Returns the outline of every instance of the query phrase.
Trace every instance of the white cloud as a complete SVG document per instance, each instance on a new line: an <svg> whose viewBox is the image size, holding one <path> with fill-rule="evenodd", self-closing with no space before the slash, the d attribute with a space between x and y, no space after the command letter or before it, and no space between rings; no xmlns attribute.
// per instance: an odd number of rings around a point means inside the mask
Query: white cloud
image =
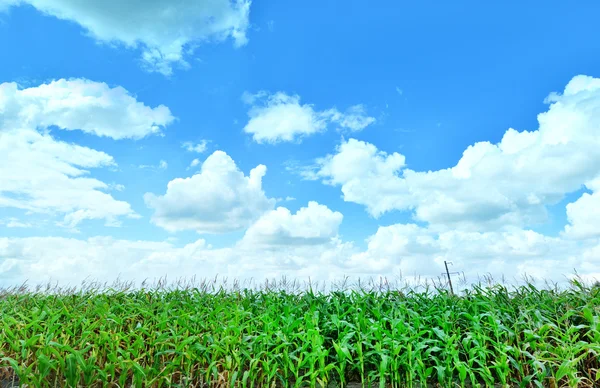
<svg viewBox="0 0 600 388"><path fill-rule="evenodd" d="M138 168L143 169L152 170L150 171L156 172L160 170L165 170L168 168L168 164L169 163L164 160L160 160L158 164L156 165L145 165L147 164L138 165Z"/></svg>
<svg viewBox="0 0 600 388"><path fill-rule="evenodd" d="M568 225L565 225L564 236L568 238L581 239L600 238L600 175L585 183L586 188L592 193L583 193L580 198L566 206ZM599 248L597 257L600 258L600 250Z"/></svg>
<svg viewBox="0 0 600 388"><path fill-rule="evenodd" d="M567 205L566 207L569 224L565 226L565 234L567 237L581 239L592 238L596 238L600 237L600 190L591 194L585 193L578 199L574 202Z"/></svg>
<svg viewBox="0 0 600 388"><path fill-rule="evenodd" d="M206 151L208 141L206 140L201 140L201 141L197 143L189 142L183 142L182 145L182 149L183 147L186 151L198 153L202 153Z"/></svg>
<svg viewBox="0 0 600 388"><path fill-rule="evenodd" d="M34 225L28 222L24 222L15 217L11 217L9 218L4 220L0 219L0 225L4 225L8 228L32 228L33 226Z"/></svg>
<svg viewBox="0 0 600 388"><path fill-rule="evenodd" d="M596 177L596 178L589 181L585 183L585 185L588 189L596 192L600 191L600 176Z"/></svg>
<svg viewBox="0 0 600 388"><path fill-rule="evenodd" d="M250 118L243 131L252 135L254 140L259 143L272 143L299 141L303 137L318 133L326 130L329 123L337 123L340 127L354 131L360 130L373 123L375 119L367 116L364 107L360 105L353 106L345 113L340 113L337 109L333 108L323 111L316 111L311 104L300 104L300 97L296 95L290 95L280 92L270 95L266 92L262 91L256 94L243 93L242 100L247 104L252 105L248 113Z"/></svg>
<svg viewBox="0 0 600 388"><path fill-rule="evenodd" d="M235 163L225 152L216 151L206 159L202 165L200 172L188 178L179 178L169 181L165 195L159 196L149 193L145 194L144 198L147 205L155 210L152 220L155 224L169 231L195 230L199 233L221 233L240 229L246 227L265 212L272 209L275 203L275 199L268 199L262 189L262 178L266 172L266 167L262 164L251 170L247 178Z"/></svg>
<svg viewBox="0 0 600 388"><path fill-rule="evenodd" d="M299 96L289 96L281 92L267 98L263 106L254 105L249 112L250 119L244 128L245 133L252 134L254 140L259 143L275 143L295 140L302 136L309 135L326 130L327 124L327 116L321 112L316 112L311 105L301 105Z"/></svg>
<svg viewBox="0 0 600 388"><path fill-rule="evenodd" d="M267 168L260 164L246 176L228 155L218 150L201 163L199 172L191 177L172 180L162 197L147 193L144 200L154 211L153 222L170 231L195 230L201 233L217 233L246 229L244 237L230 248L214 249L202 239L178 248L169 242L116 240L102 236L85 240L57 238L0 238L0 285L30 279L34 283L55 280L78 283L86 277L107 281L121 274L124 279L184 276L212 277L217 274L242 279L287 276L300 279L327 280L347 276L393 276L397 274L437 277L442 271L445 258L455 263L451 270L464 271L470 282L487 273L512 279L524 273L559 281L575 269L587 279L600 276L599 192L600 188L600 81L587 77L575 77L561 94L551 94L549 110L539 116L539 130L522 133L510 128L498 144L478 143L468 148L455 166L440 171L418 172L408 168L403 154L383 152L373 145L353 139L343 142L334 154L318 160L316 169L303 171L308 176L341 188L345 200L365 205L374 217L393 210L414 210L414 218L429 225L398 224L380 227L367 241L368 247L361 251L351 242L343 242L337 234L343 215L313 201L295 213L282 207L273 210L276 200L267 198L261 184ZM71 130L78 127L67 109L60 114L39 115L39 106L54 108L51 94L45 102L23 104L23 97L14 98L10 87L0 90L0 207L14 207L33 212L61 213L63 225L75 227L84 219L102 219L109 225L117 225L122 217L138 217L128 203L113 198L107 191L123 188L117 183L107 184L91 176L90 170L116 166L112 157L104 152L54 139L46 127L60 120ZM562 235L554 238L523 228L545 219L546 207L585 185L589 191L566 207L568 222ZM64 98L58 93L58 106L68 100L77 116L88 109L92 117L106 113L105 105L94 103L83 109L77 99ZM118 129L92 120L84 131L101 135L97 127ZM1 225L19 227L31 224L17 219L3 219ZM248 101L260 97L246 96Z"/></svg>
<svg viewBox="0 0 600 388"><path fill-rule="evenodd" d="M355 254L350 257L346 265L358 272L377 273L393 272L399 270L406 275L413 275L413 273L424 276L435 276L437 267L434 258L439 252L440 247L430 232L415 225L407 225L399 224L379 228L376 233L368 238L368 247L366 251Z"/></svg>
<svg viewBox="0 0 600 388"><path fill-rule="evenodd" d="M499 281L503 275L509 283L516 283L525 274L543 279L564 283L576 270L587 279L598 278L598 261L600 257L600 244L544 236L535 232L523 230L511 232L474 232L452 231L440 233L411 224L380 227L368 240L368 246L363 252L352 244L335 237L312 244L306 242L314 236L334 236L336 230L335 221L330 228L322 228L318 234L301 228L314 222L306 222L284 211L267 217L278 227L257 226L254 243L249 243L247 236L231 247L214 249L202 239L180 247L167 242L118 240L108 237L97 237L84 240L60 238L0 238L0 286L19 284L28 279L31 285L55 281L61 284L77 284L86 279L112 282L117 276L124 280L142 281L167 276L171 281L180 277L206 279L218 276L245 281L252 279L257 283L263 283L264 279L285 276L292 280L333 281L349 276L351 280L358 278L386 277L392 281L399 275L409 281L441 278L445 260L453 261L452 271L464 271L466 279L470 285L489 273ZM277 245L281 237L293 235L292 244ZM294 233L281 233L286 225L300 228ZM455 289L463 289L459 282L455 277Z"/></svg>
<svg viewBox="0 0 600 388"><path fill-rule="evenodd" d="M109 190L123 191L125 188L125 186L121 184L117 184L113 183L114 184L107 185L109 186Z"/></svg>
<svg viewBox="0 0 600 388"><path fill-rule="evenodd" d="M340 125L341 128L348 129L355 132L361 130L374 123L377 120L373 117L367 116L366 110L363 105L356 105L351 107L347 110L345 114L340 113L336 110L331 111L332 113L330 120Z"/></svg>
<svg viewBox="0 0 600 388"><path fill-rule="evenodd" d="M87 133L119 139L128 138L138 139L151 134L160 133L161 129L170 124L174 119L169 109L163 105L152 108L138 101L120 86L111 88L106 84L82 79L60 80L20 90L16 83L0 83L0 128L32 128L56 126L64 130L80 130Z"/></svg>
<svg viewBox="0 0 600 388"><path fill-rule="evenodd" d="M415 219L429 223L431 227L440 229L487 230L534 225L545 221L547 217L546 206L558 203L566 194L577 190L600 174L600 122L600 79L578 76L570 81L562 94L552 93L547 100L551 104L548 111L538 116L539 130L519 132L511 128L504 135L500 143L481 142L468 147L455 167L436 171L420 172L406 168L403 155L396 153L386 155L370 144L351 139L339 146L336 154L318 160L316 169L309 178L321 178L326 183L340 186L345 200L365 205L370 214L376 217L391 210L414 210Z"/></svg>
<svg viewBox="0 0 600 388"><path fill-rule="evenodd" d="M16 284L28 279L34 284L45 283L52 279L63 284L79 284L87 277L101 281L114 280L120 273L125 277L131 277L135 274L129 269L133 263L140 261L156 252L170 251L171 245L166 243L146 241L128 241L118 240L108 237L99 237L82 240L52 237L35 237L33 238L0 238L0 282Z"/></svg>
<svg viewBox="0 0 600 388"><path fill-rule="evenodd" d="M61 285L80 285L84 279L111 282L118 277L123 280L140 282L145 279L154 280L166 276L170 281L183 277L188 279L195 276L200 280L213 278L217 276L248 281L252 279L259 284L265 279L286 275L291 278L322 280L343 277L335 271L340 269L336 261L351 250L352 246L335 241L328 244L304 245L276 250L267 250L246 245L231 248L213 249L202 239L178 248L167 242L118 240L108 237L96 237L84 240L48 237L44 238L0 238L0 287L21 284L27 279L29 285L46 284L51 280Z"/></svg>
<svg viewBox="0 0 600 388"><path fill-rule="evenodd" d="M540 279L563 282L578 269L582 272L597 260L599 256L584 258L584 252L595 246L543 235L529 230L516 230L509 232L475 232L453 231L438 233L430 229L412 225L397 224L385 227L380 227L376 233L368 239L368 247L366 251L352 255L347 265L365 272L369 270L376 273L389 273L400 271L405 276L417 275L434 278L443 272L445 260L453 262L452 271L464 272L468 282L476 282L478 278L490 274L498 280L504 275L509 282L515 283L524 274Z"/></svg>
<svg viewBox="0 0 600 388"><path fill-rule="evenodd" d="M330 210L327 206L311 201L307 207L303 207L293 214L286 207L281 207L266 213L247 229L242 243L266 246L286 246L323 244L329 242L333 238L337 236L338 230L343 218L341 213Z"/></svg>
<svg viewBox="0 0 600 388"><path fill-rule="evenodd" d="M142 50L142 60L146 69L170 75L174 64L187 68L186 55L193 52L196 46L207 41L220 42L232 37L236 46L246 45L247 40L246 33L249 23L250 0L222 0L202 1L188 0L178 1L176 6L161 0L132 0L126 1L110 0L90 2L82 2L75 0L4 0L5 5L29 4L44 13L61 19L75 22L84 28L93 39L108 44L119 44L129 48L138 48Z"/></svg>
<svg viewBox="0 0 600 388"><path fill-rule="evenodd" d="M198 158L194 158L196 159L193 159L188 168L192 168L198 166L200 164L200 160Z"/></svg>
<svg viewBox="0 0 600 388"><path fill-rule="evenodd" d="M0 174L2 181L0 188L0 207L9 207L18 208L37 213L60 213L65 215L61 225L75 228L83 219L104 219L108 225L118 225L118 218L123 216L130 217L139 217L131 208L127 202L117 200L105 192L111 188L100 180L90 177L88 169L114 166L115 162L111 156L103 152L56 140L48 134L42 134L30 129L0 130Z"/></svg>
<svg viewBox="0 0 600 388"><path fill-rule="evenodd" d="M282 197L276 198L276 201L277 203L282 202L287 202L296 200L296 198L295 197L287 196L284 198L280 198Z"/></svg>
<svg viewBox="0 0 600 388"><path fill-rule="evenodd" d="M105 84L80 79L72 80L60 80L35 87L20 89L13 83L0 83L0 174L2 181L0 188L0 207L10 207L52 215L65 215L59 225L74 228L84 219L100 219L110 226L119 226L121 217L139 217L127 202L116 199L106 191L123 188L117 183L107 184L91 176L90 169L116 167L114 159L104 152L55 139L50 132L50 126L65 130L81 130L91 134L119 139L126 138L140 138L156 132L173 120L167 107L150 108L137 101L122 88L110 88Z"/></svg>
<svg viewBox="0 0 600 388"><path fill-rule="evenodd" d="M336 155L330 155L318 161L319 168L317 172L307 170L303 172L304 178L314 179L323 178L325 183L333 185L341 185L345 201L360 203L367 206L369 213L375 216L379 216L387 211L394 209L408 209L411 199L406 182L397 176L397 172L405 166L405 159L403 155L395 153L389 155L377 149L374 145L353 139L351 139L338 146Z"/></svg>

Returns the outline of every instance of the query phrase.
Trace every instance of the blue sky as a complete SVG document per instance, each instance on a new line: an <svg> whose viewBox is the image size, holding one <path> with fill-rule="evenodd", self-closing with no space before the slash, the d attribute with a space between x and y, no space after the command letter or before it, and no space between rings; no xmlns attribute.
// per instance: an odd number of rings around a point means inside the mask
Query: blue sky
<svg viewBox="0 0 600 388"><path fill-rule="evenodd" d="M600 142L599 40L595 38L598 2L505 2L494 5L474 1L454 2L348 2L214 1L210 4L182 0L167 17L169 1L131 1L121 8L116 1L81 3L69 0L0 0L0 82L6 87L0 97L0 147L5 174L13 173L0 188L0 283L51 278L74 282L88 274L109 278L114 269L132 276L193 273L268 276L287 274L303 278L328 267L324 279L345 275L376 276L400 272L434 277L448 255L475 280L483 271L519 276L522 272L558 280L573 270L595 277L600 259L600 242L592 216L600 211L596 141ZM55 144L86 147L88 166L73 158L64 166ZM150 248L124 249L128 255L115 262L101 257L141 240ZM515 153L499 146L509 127L519 132ZM258 190L248 181L251 169L266 165ZM57 173L52 191L35 176ZM94 190L78 179L86 176L108 186ZM186 151L184 143L205 144L201 153ZM82 246L91 253L94 265L75 248ZM466 149L482 141L473 150L474 159L463 157ZM538 139L529 143L522 131L535 132ZM86 171L73 176L66 172L75 165ZM102 95L94 103L84 99L89 93ZM56 97L55 87L68 91L62 100ZM179 190L167 191L170 181L180 182ZM541 129L538 114L545 112L548 119ZM245 175L226 175L223 165ZM200 166L214 155L202 177ZM9 82L14 84L21 94L8 91ZM106 193L110 198L82 200ZM203 246L190 254L190 243ZM7 153L22 145L28 151ZM560 96L546 102L552 91ZM52 112L57 103L66 106Z"/></svg>

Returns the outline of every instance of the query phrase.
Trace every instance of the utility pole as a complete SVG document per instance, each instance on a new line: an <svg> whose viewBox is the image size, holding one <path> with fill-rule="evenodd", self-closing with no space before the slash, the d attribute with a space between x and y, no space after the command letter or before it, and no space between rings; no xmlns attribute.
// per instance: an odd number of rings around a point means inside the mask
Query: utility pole
<svg viewBox="0 0 600 388"><path fill-rule="evenodd" d="M452 295L454 295L453 287L451 279L451 275L454 274L460 274L460 272L454 272L450 273L448 268L448 264L451 264L452 266L452 262L450 262L444 261L446 272L444 273L442 273L442 275L446 275L447 277L450 289Z"/></svg>
<svg viewBox="0 0 600 388"><path fill-rule="evenodd" d="M446 272L447 277L449 284L451 292L451 294L453 294L454 296L453 288L450 275L448 268L448 263L445 261L444 261Z"/></svg>

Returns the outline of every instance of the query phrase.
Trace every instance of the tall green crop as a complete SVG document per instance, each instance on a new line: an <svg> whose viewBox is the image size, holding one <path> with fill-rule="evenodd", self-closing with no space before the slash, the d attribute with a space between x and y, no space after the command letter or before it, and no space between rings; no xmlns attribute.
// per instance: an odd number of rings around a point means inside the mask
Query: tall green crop
<svg viewBox="0 0 600 388"><path fill-rule="evenodd" d="M264 290L212 288L208 287L141 290L91 290L56 293L31 292L26 290L0 291L0 381L10 375L31 387L75 386L86 387L126 386L143 387L300 387L345 386L350 383L379 387L466 386L542 387L549 386L600 386L600 290L574 282L571 288L546 290L527 285L510 290L503 286L475 286L457 297L443 291L341 290L331 292L287 291L271 286Z"/></svg>

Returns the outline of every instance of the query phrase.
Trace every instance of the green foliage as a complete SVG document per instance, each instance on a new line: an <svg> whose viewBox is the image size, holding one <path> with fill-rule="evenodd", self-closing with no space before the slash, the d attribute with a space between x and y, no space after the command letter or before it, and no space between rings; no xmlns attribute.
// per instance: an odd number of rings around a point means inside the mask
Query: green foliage
<svg viewBox="0 0 600 388"><path fill-rule="evenodd" d="M178 386L267 387L344 386L350 382L360 382L363 386L396 387L427 386L504 386L508 387L561 386L594 386L600 380L598 355L600 351L600 292L576 282L567 290L541 290L529 285L511 290L501 286L474 287L459 297L443 292L335 291L331 293L263 291L151 290L98 292L90 291L67 294L20 292L0 294L0 370L12 370L23 384L34 387L59 386L104 386L167 387Z"/></svg>

